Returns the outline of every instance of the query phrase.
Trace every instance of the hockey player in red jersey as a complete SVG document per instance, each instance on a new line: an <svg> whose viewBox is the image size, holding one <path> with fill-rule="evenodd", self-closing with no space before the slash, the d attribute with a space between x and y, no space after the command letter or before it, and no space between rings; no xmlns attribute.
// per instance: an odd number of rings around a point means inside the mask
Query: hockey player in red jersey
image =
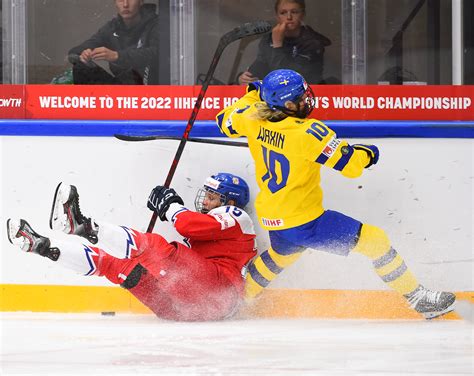
<svg viewBox="0 0 474 376"><path fill-rule="evenodd" d="M188 210L174 189L158 186L153 189L148 199L147 208L156 212L162 221L170 221L191 247L178 242L167 242L162 236L152 233L143 233L124 226L119 226L97 221L83 215L79 207L79 196L75 186L60 183L56 189L50 219L50 228L86 238L91 244L79 244L41 236L23 219L7 221L7 232L10 242L19 246L24 251L38 254L84 275L104 276L110 281L127 289L159 317L164 319L189 321L219 320L232 316L240 305L244 294L243 267L256 255L255 242L255 233L251 219L242 208L249 202L249 190L245 181L239 177L228 173L219 173L207 178L203 188L199 190L195 201L197 212Z"/></svg>

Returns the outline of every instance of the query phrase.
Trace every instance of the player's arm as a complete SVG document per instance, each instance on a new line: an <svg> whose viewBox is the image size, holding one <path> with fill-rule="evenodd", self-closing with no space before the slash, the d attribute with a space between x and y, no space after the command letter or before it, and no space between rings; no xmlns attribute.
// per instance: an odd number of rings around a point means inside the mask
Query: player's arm
<svg viewBox="0 0 474 376"><path fill-rule="evenodd" d="M242 124L245 122L246 111L255 103L261 101L260 96L260 81L256 81L248 85L246 94L233 104L225 108L217 114L216 119L217 124L221 132L227 136L233 138L244 136Z"/></svg>
<svg viewBox="0 0 474 376"><path fill-rule="evenodd" d="M312 148L309 148L309 153L308 157L316 162L341 172L342 175L350 178L354 178L360 176L365 168L377 163L379 154L378 148L374 145L368 145L356 144L350 145L347 141L338 139L334 131L329 128L321 122L314 120L308 122L308 126L306 130L305 141L311 143Z"/></svg>
<svg viewBox="0 0 474 376"><path fill-rule="evenodd" d="M209 214L204 214L188 210L183 206L177 203L171 204L166 214L166 218L170 221L181 235L192 240L207 240L234 239L239 237L246 229L251 221L249 216L243 211L231 206L226 206L212 210ZM250 231L253 232L253 227L252 225Z"/></svg>
<svg viewBox="0 0 474 376"><path fill-rule="evenodd" d="M152 191L148 199L147 206L152 211L156 212L160 220L172 222L177 231L184 237L196 240L212 240L238 237L248 226L247 222L252 222L246 213L239 209L231 206L220 207L212 210L207 214L203 214L191 211L186 208L183 201L174 189L162 186L157 186ZM252 230L254 226L249 226Z"/></svg>

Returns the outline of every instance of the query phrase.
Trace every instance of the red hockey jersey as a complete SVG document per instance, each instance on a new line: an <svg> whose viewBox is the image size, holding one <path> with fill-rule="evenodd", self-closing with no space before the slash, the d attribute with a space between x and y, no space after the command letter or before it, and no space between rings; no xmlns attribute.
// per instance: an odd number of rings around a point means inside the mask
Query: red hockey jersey
<svg viewBox="0 0 474 376"><path fill-rule="evenodd" d="M212 260L233 284L241 290L245 282L242 276L242 269L256 254L256 236L252 221L247 213L241 209L234 206L223 206L216 208L205 214L190 211L181 205L174 203L167 212L167 219L173 223L176 229L189 243L191 248L207 259Z"/></svg>

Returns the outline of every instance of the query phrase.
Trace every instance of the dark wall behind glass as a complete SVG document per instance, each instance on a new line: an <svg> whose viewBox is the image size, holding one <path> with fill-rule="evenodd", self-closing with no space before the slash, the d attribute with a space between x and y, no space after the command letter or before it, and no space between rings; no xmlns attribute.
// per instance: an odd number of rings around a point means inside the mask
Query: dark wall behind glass
<svg viewBox="0 0 474 376"><path fill-rule="evenodd" d="M28 45L27 49L28 63L28 82L37 84L50 82L53 77L63 72L69 65L66 59L68 50L88 38L116 14L114 1L110 0L101 1L93 0L46 0L42 1L28 0L27 9Z"/></svg>
<svg viewBox="0 0 474 376"><path fill-rule="evenodd" d="M28 83L39 84L50 83L53 77L64 72L70 65L67 61L67 51L87 39L112 18L117 15L114 0L28 0L27 5L27 57L27 71ZM165 57L160 67L163 71L163 79L161 80L164 84L169 83L169 2L161 1L159 10L160 14L160 24L164 28L161 48ZM147 0L146 3L158 3L158 0Z"/></svg>
<svg viewBox="0 0 474 376"><path fill-rule="evenodd" d="M368 36L368 84L375 84L380 81L392 81L396 75L404 81L411 81L424 82L430 84L450 84L452 80L451 60L452 56L451 4L451 0L370 0L367 2ZM401 38L396 38L398 31Z"/></svg>

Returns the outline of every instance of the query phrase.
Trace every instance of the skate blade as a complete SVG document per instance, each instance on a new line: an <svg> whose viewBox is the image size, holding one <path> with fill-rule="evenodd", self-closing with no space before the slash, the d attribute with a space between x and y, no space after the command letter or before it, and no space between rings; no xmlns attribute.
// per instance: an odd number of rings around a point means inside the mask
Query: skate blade
<svg viewBox="0 0 474 376"><path fill-rule="evenodd" d="M452 304L444 310L435 312L425 313L423 314L425 318L425 319L430 320L440 317L450 312L454 311L456 302L452 302L454 303Z"/></svg>

